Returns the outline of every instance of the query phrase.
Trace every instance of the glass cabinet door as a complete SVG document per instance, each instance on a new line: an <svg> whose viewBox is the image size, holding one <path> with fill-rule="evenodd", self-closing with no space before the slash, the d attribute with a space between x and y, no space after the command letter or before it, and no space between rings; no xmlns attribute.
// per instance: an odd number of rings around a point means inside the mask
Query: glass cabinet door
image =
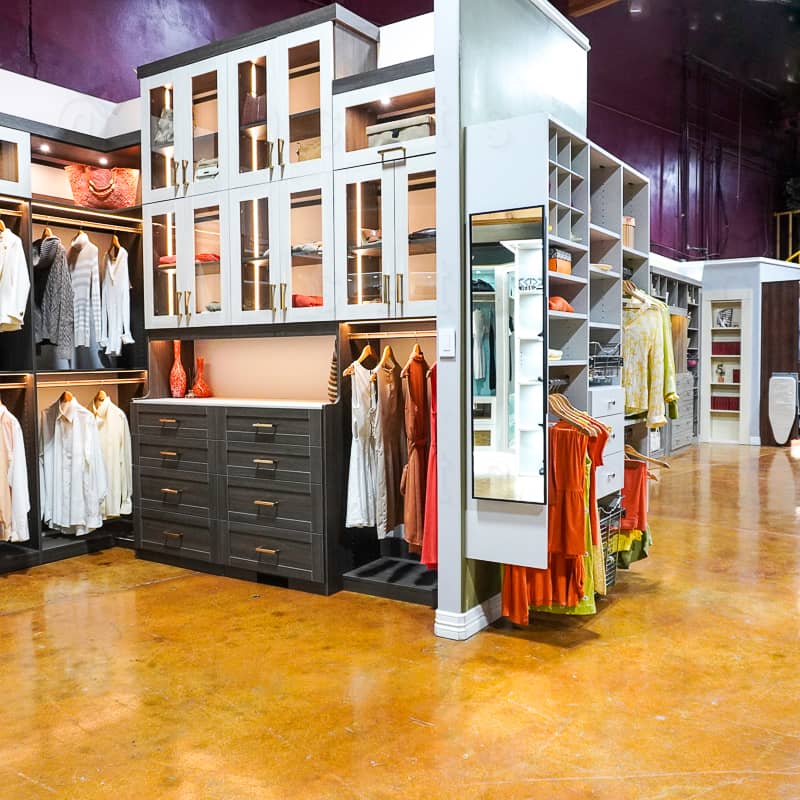
<svg viewBox="0 0 800 800"><path fill-rule="evenodd" d="M194 326L218 325L229 321L230 313L228 298L228 254L225 247L227 240L227 213L218 196L201 196L193 199L191 209L191 260L188 264L187 279L183 284L183 312L187 315L186 324Z"/></svg>
<svg viewBox="0 0 800 800"><path fill-rule="evenodd" d="M175 109L176 91L173 80L153 79L142 81L142 110L143 122L142 161L142 185L143 203L176 197L180 187L180 157L176 152L176 113Z"/></svg>
<svg viewBox="0 0 800 800"><path fill-rule="evenodd" d="M271 100L269 85L268 55L256 50L251 58L237 57L235 70L237 114L236 155L234 167L239 175L250 175L272 168L274 161L274 135L268 110L268 104Z"/></svg>
<svg viewBox="0 0 800 800"><path fill-rule="evenodd" d="M270 323L274 321L277 307L277 284L279 280L279 254L276 246L278 210L276 196L271 187L253 187L232 193L231 242L231 262L236 273L232 286L232 318L235 323Z"/></svg>
<svg viewBox="0 0 800 800"><path fill-rule="evenodd" d="M0 192L11 194L17 197L30 197L31 193L30 178L30 135L26 132L4 128L0 128Z"/></svg>
<svg viewBox="0 0 800 800"><path fill-rule="evenodd" d="M279 289L279 307L286 322L325 318L333 318L333 265L332 241L333 211L331 205L331 179L327 175L292 179L285 183L282 206L286 215L283 237L288 247Z"/></svg>
<svg viewBox="0 0 800 800"><path fill-rule="evenodd" d="M436 286L436 184L435 156L423 156L409 159L395 164L398 211L396 215L397 234L396 279L396 316L422 316L435 314Z"/></svg>
<svg viewBox="0 0 800 800"><path fill-rule="evenodd" d="M225 167L227 154L225 148L227 122L225 101L226 89L223 70L218 62L206 62L202 65L193 66L187 78L191 104L190 112L186 120L190 130L189 155L181 153L181 180L186 194L201 194L217 191L226 187ZM188 157L189 164L184 163Z"/></svg>
<svg viewBox="0 0 800 800"><path fill-rule="evenodd" d="M178 261L179 245L178 232L180 225L176 202L163 202L145 206L143 220L145 264L145 318L147 328L176 327L184 323L182 287L178 277Z"/></svg>
<svg viewBox="0 0 800 800"><path fill-rule="evenodd" d="M392 277L394 273L394 177L392 167L375 165L340 171L335 174L337 199L336 204L336 229L346 235L337 236L337 315L341 318L377 318L389 316L393 298Z"/></svg>
<svg viewBox="0 0 800 800"><path fill-rule="evenodd" d="M330 89L332 78L332 30L329 24L282 37L275 42L276 53L280 52L280 63L282 67L283 98L279 138L276 143L276 163L282 177L293 177L321 172L323 162L329 162L330 144L327 131L330 127L332 102Z"/></svg>

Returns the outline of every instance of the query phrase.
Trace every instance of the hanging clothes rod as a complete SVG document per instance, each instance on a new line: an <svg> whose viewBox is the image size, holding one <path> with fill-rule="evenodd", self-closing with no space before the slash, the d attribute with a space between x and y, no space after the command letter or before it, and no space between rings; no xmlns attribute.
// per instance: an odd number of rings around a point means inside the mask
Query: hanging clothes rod
<svg viewBox="0 0 800 800"><path fill-rule="evenodd" d="M12 383L0 383L0 392L1 392L7 389L23 389L28 388L30 384L21 382L14 382Z"/></svg>
<svg viewBox="0 0 800 800"><path fill-rule="evenodd" d="M10 216L17 217L21 218L23 215L23 211L8 209L0 208L0 217L5 216Z"/></svg>
<svg viewBox="0 0 800 800"><path fill-rule="evenodd" d="M348 338L352 340L364 340L388 338L397 339L408 339L433 338L437 337L437 331L401 331L397 332L381 331L373 333L351 333Z"/></svg>
<svg viewBox="0 0 800 800"><path fill-rule="evenodd" d="M114 385L137 384L144 384L149 380L145 377L140 378L130 378L110 379L104 378L94 379L64 380L37 382L37 388L54 388L78 386L93 386ZM2 389L2 385L0 385L0 390Z"/></svg>
<svg viewBox="0 0 800 800"><path fill-rule="evenodd" d="M39 213L33 213L32 218L34 222L47 223L57 226L75 228L95 230L106 230L114 232L125 232L137 234L143 233L141 227L130 227L115 225L89 220L76 220L68 218L47 215Z"/></svg>

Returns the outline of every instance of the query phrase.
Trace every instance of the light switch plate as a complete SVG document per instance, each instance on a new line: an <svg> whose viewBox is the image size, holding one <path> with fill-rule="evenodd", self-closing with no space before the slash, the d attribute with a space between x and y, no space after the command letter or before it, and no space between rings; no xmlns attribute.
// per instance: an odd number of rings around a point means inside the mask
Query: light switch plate
<svg viewBox="0 0 800 800"><path fill-rule="evenodd" d="M456 356L456 347L455 330L451 328L440 328L438 332L438 356L440 359L445 358L450 358L454 359Z"/></svg>

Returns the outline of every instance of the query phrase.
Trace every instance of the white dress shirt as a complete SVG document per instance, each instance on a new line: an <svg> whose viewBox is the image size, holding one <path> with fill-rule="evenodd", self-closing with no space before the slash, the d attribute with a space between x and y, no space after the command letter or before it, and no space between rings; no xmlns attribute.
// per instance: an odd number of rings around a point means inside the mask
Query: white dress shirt
<svg viewBox="0 0 800 800"><path fill-rule="evenodd" d="M124 248L120 248L115 259L106 256L104 277L102 287L101 331L98 342L107 355L121 355L122 345L134 343L130 328L130 287L128 263L128 253Z"/></svg>
<svg viewBox="0 0 800 800"><path fill-rule="evenodd" d="M28 541L29 537L28 516L30 508L27 465L22 428L18 421L5 406L0 403L0 540L12 542Z"/></svg>
<svg viewBox="0 0 800 800"><path fill-rule="evenodd" d="M126 414L107 397L94 410L106 472L107 484L107 494L100 507L103 519L113 518L132 513L132 458L130 430Z"/></svg>
<svg viewBox="0 0 800 800"><path fill-rule="evenodd" d="M96 422L93 414L73 398L67 402L57 401L41 413L39 436L39 454L41 505L42 518L45 524L55 531L78 535L84 535L102 526L101 503L107 492L105 469Z"/></svg>
<svg viewBox="0 0 800 800"><path fill-rule="evenodd" d="M30 277L22 240L8 228L0 233L0 332L19 330L22 326L30 288Z"/></svg>

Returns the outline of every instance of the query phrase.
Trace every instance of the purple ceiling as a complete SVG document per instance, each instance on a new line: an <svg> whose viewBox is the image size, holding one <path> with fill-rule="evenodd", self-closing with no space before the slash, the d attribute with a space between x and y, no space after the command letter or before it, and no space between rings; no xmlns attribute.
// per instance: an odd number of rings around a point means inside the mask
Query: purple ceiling
<svg viewBox="0 0 800 800"><path fill-rule="evenodd" d="M123 101L138 95L138 86L134 70L140 65L326 5L322 0L238 0L231 2L219 0L125 0L4 0L0 30L0 67L113 101ZM377 24L385 24L432 11L433 0L347 0L346 7Z"/></svg>

